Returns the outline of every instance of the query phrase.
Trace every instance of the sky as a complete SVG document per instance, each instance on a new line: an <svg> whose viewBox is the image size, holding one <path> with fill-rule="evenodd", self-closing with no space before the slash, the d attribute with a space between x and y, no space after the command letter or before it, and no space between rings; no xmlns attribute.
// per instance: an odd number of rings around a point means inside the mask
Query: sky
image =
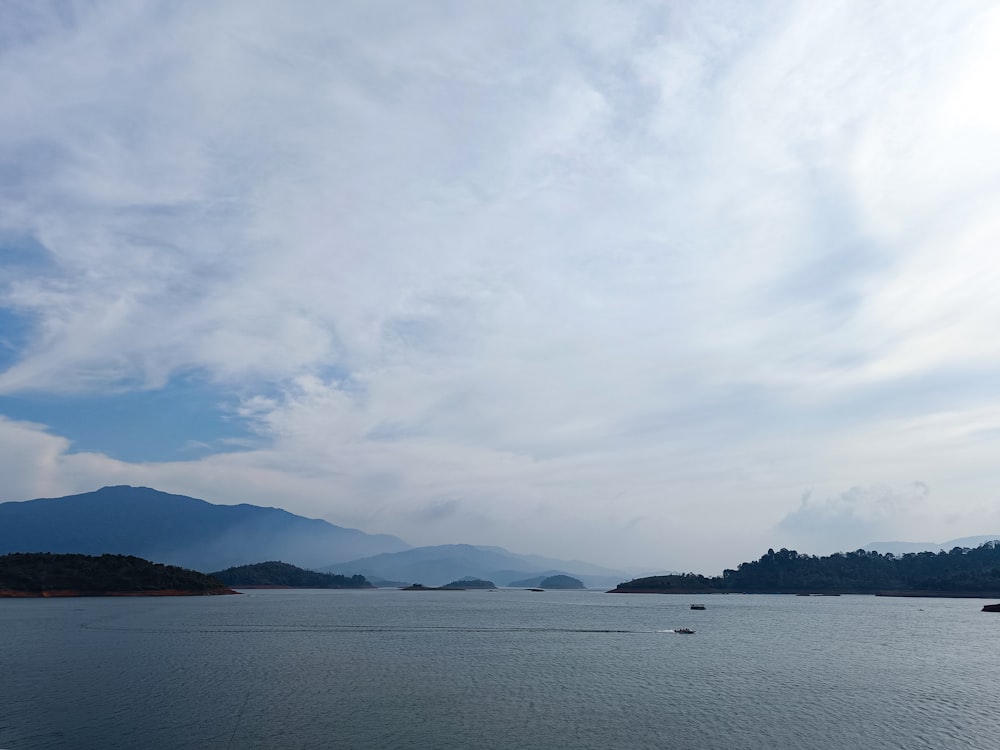
<svg viewBox="0 0 1000 750"><path fill-rule="evenodd" d="M0 501L59 496L116 484L142 485L217 502L267 505L419 544L472 543L620 567L717 572L781 546L821 555L881 540L937 541L1000 531L1000 8L987 1L509 2L56 2L5 0L0 9Z"/></svg>

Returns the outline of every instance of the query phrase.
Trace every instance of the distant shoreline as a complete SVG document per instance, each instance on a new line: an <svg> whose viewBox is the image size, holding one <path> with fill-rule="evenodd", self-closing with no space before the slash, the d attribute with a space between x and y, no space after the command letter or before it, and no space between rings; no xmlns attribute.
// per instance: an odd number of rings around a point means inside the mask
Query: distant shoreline
<svg viewBox="0 0 1000 750"><path fill-rule="evenodd" d="M651 594L680 596L684 595L695 596L721 595L732 596L746 595L801 596L830 597L843 595L856 596L869 596L895 598L931 598L994 599L1000 597L999 591L976 592L918 591L852 591L848 590L830 591L778 591L774 590L752 591L687 590L683 591L651 588L643 588L627 589L617 588L605 592L615 594Z"/></svg>
<svg viewBox="0 0 1000 750"><path fill-rule="evenodd" d="M197 591L174 589L169 589L142 591L88 591L68 589L59 589L39 591L30 591L6 589L0 589L0 598L61 598L84 597L156 597L238 595L240 592L227 588L213 590Z"/></svg>
<svg viewBox="0 0 1000 750"><path fill-rule="evenodd" d="M280 585L267 585L263 584L257 585L251 585L233 584L232 588L240 590L339 590L366 591L373 591L378 589L378 587L372 586L350 587L308 586Z"/></svg>

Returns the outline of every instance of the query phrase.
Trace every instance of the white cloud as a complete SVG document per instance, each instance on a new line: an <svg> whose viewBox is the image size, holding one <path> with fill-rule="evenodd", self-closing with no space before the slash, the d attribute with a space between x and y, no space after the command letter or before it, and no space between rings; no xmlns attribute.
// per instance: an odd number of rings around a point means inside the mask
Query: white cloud
<svg viewBox="0 0 1000 750"><path fill-rule="evenodd" d="M851 550L854 542L859 547L877 539L897 526L899 517L921 513L929 494L928 485L918 481L897 489L884 484L865 487L856 486L836 495L819 499L808 493L803 496L799 508L785 516L777 526L776 531L798 542L810 544L809 551L815 553L826 553ZM867 542L855 542L864 538Z"/></svg>
<svg viewBox="0 0 1000 750"><path fill-rule="evenodd" d="M129 466L70 448L36 427L16 487L82 487L105 473L219 500L257 499L426 542L458 539L554 547L574 556L631 554L666 567L736 564L729 553L752 554L807 487L897 486L919 476L961 508L952 520L958 537L996 479L985 448L959 458L974 438L961 432L943 453L905 451L912 438L943 447L940 420L1000 407L992 390L963 384L988 382L1000 365L989 342L999 316L992 248L1000 240L993 149L1000 125L992 89L1000 16L988 3L877 5L858 3L685 6L580 4L570 16L551 5L300 4L292 8L237 2L159 6L9 6L0 34L1 231L41 242L48 265L0 269L0 304L34 322L29 343L0 378L0 394L159 388L179 374L195 372L236 394L267 447L187 462ZM906 530L901 511L883 520ZM988 431L974 444L996 447Z"/></svg>

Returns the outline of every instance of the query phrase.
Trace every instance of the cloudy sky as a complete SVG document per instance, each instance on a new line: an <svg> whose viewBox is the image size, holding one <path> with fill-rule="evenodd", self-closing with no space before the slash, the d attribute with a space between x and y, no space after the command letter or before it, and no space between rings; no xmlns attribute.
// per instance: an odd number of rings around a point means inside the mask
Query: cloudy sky
<svg viewBox="0 0 1000 750"><path fill-rule="evenodd" d="M63 495L111 484L143 485L220 502L262 503L423 544L469 542L613 565L715 572L780 545L820 554L881 539L932 540L1000 532L1000 6L988 1L726 2L53 2L4 0L0 19L0 501Z"/></svg>

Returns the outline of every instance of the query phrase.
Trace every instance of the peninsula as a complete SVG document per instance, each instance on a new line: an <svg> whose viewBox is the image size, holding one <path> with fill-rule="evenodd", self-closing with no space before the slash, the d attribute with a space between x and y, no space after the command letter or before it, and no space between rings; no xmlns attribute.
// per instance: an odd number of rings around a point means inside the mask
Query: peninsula
<svg viewBox="0 0 1000 750"><path fill-rule="evenodd" d="M107 554L99 556L76 554L30 553L11 553L0 557L0 597L139 596L179 596L233 594L237 593L218 580L207 575L179 567L155 563L133 556Z"/></svg>
<svg viewBox="0 0 1000 750"><path fill-rule="evenodd" d="M900 556L862 550L820 557L802 554L789 549L770 550L757 561L741 563L737 569L725 570L722 576L708 577L691 573L641 578L619 584L611 593L705 594L718 593L859 594L962 598L991 598L1000 595L1000 541L989 541L976 548L955 548L948 552L907 553Z"/></svg>

